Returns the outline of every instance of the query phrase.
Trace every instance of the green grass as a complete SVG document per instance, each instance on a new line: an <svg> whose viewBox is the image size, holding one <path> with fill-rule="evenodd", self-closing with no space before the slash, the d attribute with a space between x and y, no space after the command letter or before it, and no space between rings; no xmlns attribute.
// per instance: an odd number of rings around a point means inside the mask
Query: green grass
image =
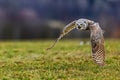
<svg viewBox="0 0 120 80"><path fill-rule="evenodd" d="M21 42L16 41L12 41L0 42L0 80L120 80L120 40L111 39L105 41L106 58L105 63L106 61L106 65L104 67L100 67L94 63L91 57L91 49L90 45L81 45L79 44L79 40L62 40L52 49L48 51L44 50L51 45L53 41L52 40L48 41L47 40L39 41L19 41Z"/></svg>

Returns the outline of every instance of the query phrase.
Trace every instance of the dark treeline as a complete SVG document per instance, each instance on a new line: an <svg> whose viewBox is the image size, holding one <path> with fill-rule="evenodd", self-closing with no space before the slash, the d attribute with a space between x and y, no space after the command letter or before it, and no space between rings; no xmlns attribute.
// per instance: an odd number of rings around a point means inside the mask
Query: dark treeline
<svg viewBox="0 0 120 80"><path fill-rule="evenodd" d="M0 0L0 39L25 39L44 38L53 38L57 37L63 27L68 23L76 19L82 18L86 18L99 22L101 27L105 30L105 36L108 37L114 37L119 38L120 36L120 0ZM69 36L76 38L81 37L88 37L89 35L85 32L79 32L75 30L73 30L70 34Z"/></svg>

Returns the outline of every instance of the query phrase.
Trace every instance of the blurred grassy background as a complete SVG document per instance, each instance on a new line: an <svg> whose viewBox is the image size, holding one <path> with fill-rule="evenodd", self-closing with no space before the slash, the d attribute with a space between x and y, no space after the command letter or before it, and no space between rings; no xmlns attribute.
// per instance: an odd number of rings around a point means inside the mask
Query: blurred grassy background
<svg viewBox="0 0 120 80"><path fill-rule="evenodd" d="M104 67L100 67L96 65L93 61L91 56L91 52L90 45L88 44L86 44L88 40L81 40L84 41L82 45L79 41L80 40L62 40L52 49L48 51L44 50L47 48L52 44L52 40L36 41L25 41L17 42L19 41L12 42L14 41L8 42L10 41L4 42L0 42L0 67L0 79L3 80L39 80L37 79L44 80L58 80L56 79L65 80L119 80L120 78L120 48L120 41L115 39L112 40L108 39L110 40L105 40L106 60L105 59L106 64ZM114 44L112 43L113 41L114 43Z"/></svg>

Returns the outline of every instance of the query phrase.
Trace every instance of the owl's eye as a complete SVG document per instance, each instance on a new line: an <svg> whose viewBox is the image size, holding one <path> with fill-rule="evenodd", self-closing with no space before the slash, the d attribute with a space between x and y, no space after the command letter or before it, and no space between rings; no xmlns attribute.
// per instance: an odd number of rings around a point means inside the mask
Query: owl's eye
<svg viewBox="0 0 120 80"><path fill-rule="evenodd" d="M84 24L79 24L82 26Z"/></svg>
<svg viewBox="0 0 120 80"><path fill-rule="evenodd" d="M76 25L79 26L79 24Z"/></svg>

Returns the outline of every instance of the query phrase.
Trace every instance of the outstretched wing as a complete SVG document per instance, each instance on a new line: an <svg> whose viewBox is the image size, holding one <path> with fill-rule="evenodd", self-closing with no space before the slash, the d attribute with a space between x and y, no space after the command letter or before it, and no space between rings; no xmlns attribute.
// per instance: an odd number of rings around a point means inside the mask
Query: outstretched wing
<svg viewBox="0 0 120 80"><path fill-rule="evenodd" d="M97 31L96 30L94 34L93 32L91 38L92 52L92 56L94 60L98 65L103 66L104 65L105 55L104 44L104 40L103 33L100 27Z"/></svg>
<svg viewBox="0 0 120 80"><path fill-rule="evenodd" d="M54 42L52 46L46 49L48 50L54 47L57 42L68 33L75 28L75 24L76 20L73 21L64 27L63 31L62 32L55 42Z"/></svg>

